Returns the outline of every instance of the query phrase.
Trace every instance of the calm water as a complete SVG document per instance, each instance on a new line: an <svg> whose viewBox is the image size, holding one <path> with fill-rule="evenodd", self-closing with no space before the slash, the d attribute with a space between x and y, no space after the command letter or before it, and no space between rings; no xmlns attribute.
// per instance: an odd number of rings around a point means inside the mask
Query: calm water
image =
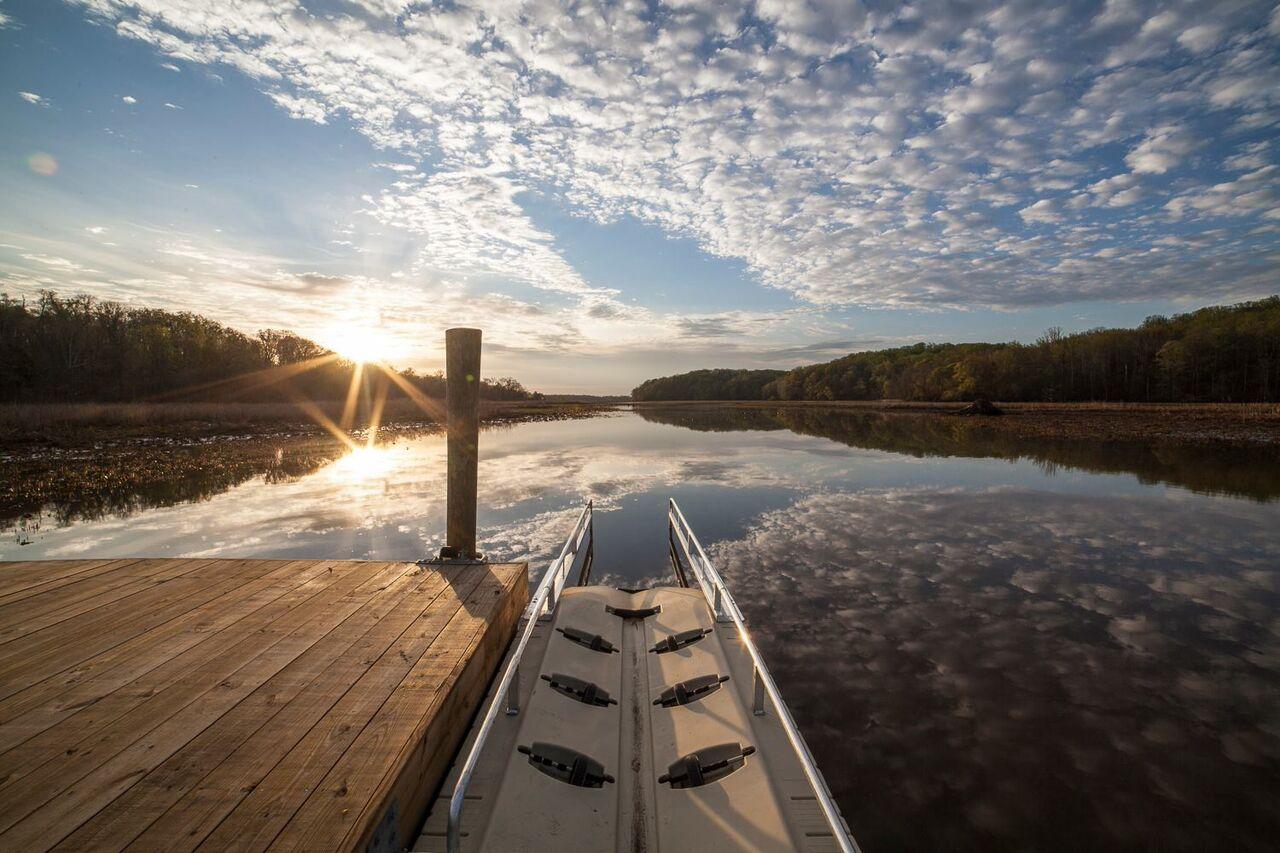
<svg viewBox="0 0 1280 853"><path fill-rule="evenodd" d="M1012 440L975 422L910 416L685 409L506 427L482 434L480 538L492 559L528 559L538 573L565 536L582 499L596 500L596 580L632 586L669 581L664 502L675 496L738 596L785 695L864 850L1274 850L1280 828L1280 452ZM191 555L416 559L436 551L443 524L444 437L434 434L330 458L308 449L305 465L287 439L272 462L235 477L47 508L38 525L7 519L0 558L20 559L118 555Z"/></svg>

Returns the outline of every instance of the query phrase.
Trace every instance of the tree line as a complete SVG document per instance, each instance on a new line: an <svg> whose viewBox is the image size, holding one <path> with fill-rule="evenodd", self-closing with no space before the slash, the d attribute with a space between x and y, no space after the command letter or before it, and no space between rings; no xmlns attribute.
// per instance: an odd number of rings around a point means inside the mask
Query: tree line
<svg viewBox="0 0 1280 853"><path fill-rule="evenodd" d="M1280 400L1280 295L1262 300L1209 308L1170 317L1152 316L1136 329L1096 329L1070 335L1054 327L1032 344L1008 343L924 344L851 354L829 362L796 368L759 384L746 376L770 371L702 370L645 382L632 392L635 400L739 399L744 400L858 400L967 401L979 399L1038 402L1106 401L1111 402L1269 402Z"/></svg>
<svg viewBox="0 0 1280 853"><path fill-rule="evenodd" d="M787 374L782 370L701 369L677 375L647 380L631 391L632 399L638 401L680 400L753 400L764 399L763 394L765 387Z"/></svg>
<svg viewBox="0 0 1280 853"><path fill-rule="evenodd" d="M312 341L288 331L267 329L250 336L197 314L126 306L88 296L61 297L47 291L30 301L0 294L0 402L120 402L160 399L212 402L278 402L303 397L314 400L341 400L348 394L358 367ZM481 381L481 397L493 400L518 400L542 398L511 377ZM446 391L443 373L419 374L407 368L397 373L426 396L442 398ZM389 396L404 396L397 384L387 382Z"/></svg>

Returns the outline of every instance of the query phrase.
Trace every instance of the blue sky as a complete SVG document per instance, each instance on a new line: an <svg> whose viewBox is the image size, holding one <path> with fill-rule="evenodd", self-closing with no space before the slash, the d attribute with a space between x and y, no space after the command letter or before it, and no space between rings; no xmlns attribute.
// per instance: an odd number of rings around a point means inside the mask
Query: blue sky
<svg viewBox="0 0 1280 853"><path fill-rule="evenodd" d="M395 364L437 369L443 327L472 323L486 329L486 373L514 375L544 391L622 392L646 377L702 366L786 367L863 349L929 340L1032 340L1047 327L1086 328L1280 292L1280 180L1276 130L1280 117L1280 13L1273 2L884 3L450 4L373 0L199 2L188 0L0 0L0 289L14 296L50 289L204 313L240 328L290 327L338 348L373 339Z"/></svg>

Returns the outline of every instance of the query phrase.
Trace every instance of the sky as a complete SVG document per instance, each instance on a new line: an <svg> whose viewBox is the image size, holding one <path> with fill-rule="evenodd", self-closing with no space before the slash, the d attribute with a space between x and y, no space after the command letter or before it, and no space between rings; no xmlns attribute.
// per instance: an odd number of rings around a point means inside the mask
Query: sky
<svg viewBox="0 0 1280 853"><path fill-rule="evenodd" d="M792 367L857 351L926 341L1033 340L1051 325L1078 331L1280 292L1280 12L1276 2L794 2L444 3L367 0L0 0L0 290L16 298L48 289L203 314L244 330L291 328L335 349L372 343L395 366L440 369L445 327L470 324L485 329L485 374L511 375L544 392L624 393L643 379L699 367Z"/></svg>

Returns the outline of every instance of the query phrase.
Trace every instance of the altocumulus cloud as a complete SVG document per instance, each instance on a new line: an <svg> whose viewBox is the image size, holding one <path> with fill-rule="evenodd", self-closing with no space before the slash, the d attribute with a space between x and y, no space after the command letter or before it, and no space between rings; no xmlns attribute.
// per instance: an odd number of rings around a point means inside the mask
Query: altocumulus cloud
<svg viewBox="0 0 1280 853"><path fill-rule="evenodd" d="M1270 146L1280 114L1280 13L1263 1L1205 5L1197 2L908 3L873 10L849 1L584 5L571 12L547 2L435 6L391 0L363 0L311 10L298 1L72 0L128 37L147 41L172 59L236 67L293 117L323 123L342 116L380 146L434 163L429 174L396 181L368 209L386 222L429 237L420 266L478 272L518 269L537 287L574 294L593 291L514 201L526 189L550 194L576 213L605 222L630 214L696 240L709 253L744 260L763 281L816 305L1017 305L1074 300L1246 295L1274 286L1280 203ZM1217 235L1207 244L1163 240L1189 230Z"/></svg>

